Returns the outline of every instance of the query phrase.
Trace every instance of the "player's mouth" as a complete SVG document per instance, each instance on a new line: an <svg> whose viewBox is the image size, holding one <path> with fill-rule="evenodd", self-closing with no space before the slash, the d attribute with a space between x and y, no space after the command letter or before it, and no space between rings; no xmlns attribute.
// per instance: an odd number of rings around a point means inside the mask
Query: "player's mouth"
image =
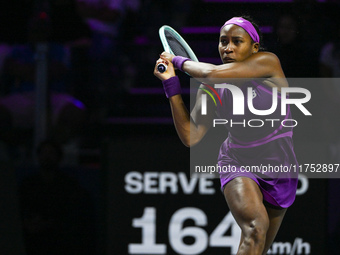
<svg viewBox="0 0 340 255"><path fill-rule="evenodd" d="M234 61L236 60L228 57L225 57L224 59L223 57L223 62L226 63L236 62Z"/></svg>

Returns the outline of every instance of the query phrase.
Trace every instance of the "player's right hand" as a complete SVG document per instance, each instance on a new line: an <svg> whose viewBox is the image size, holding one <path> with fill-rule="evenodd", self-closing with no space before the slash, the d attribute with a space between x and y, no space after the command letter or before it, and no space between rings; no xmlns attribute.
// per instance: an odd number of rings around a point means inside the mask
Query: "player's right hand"
<svg viewBox="0 0 340 255"><path fill-rule="evenodd" d="M156 62L154 69L154 75L160 79L161 81L166 80L172 77L176 76L173 64L168 60L164 58L160 57ZM162 63L167 66L167 70L166 71L162 73L158 71L157 66L161 63Z"/></svg>

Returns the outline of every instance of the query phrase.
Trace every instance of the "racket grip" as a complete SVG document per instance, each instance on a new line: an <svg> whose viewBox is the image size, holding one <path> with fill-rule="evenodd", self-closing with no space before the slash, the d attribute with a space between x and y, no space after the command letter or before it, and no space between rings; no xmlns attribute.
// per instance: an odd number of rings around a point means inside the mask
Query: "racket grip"
<svg viewBox="0 0 340 255"><path fill-rule="evenodd" d="M161 63L157 65L157 69L160 73L164 73L167 69L167 65L166 65L162 63Z"/></svg>

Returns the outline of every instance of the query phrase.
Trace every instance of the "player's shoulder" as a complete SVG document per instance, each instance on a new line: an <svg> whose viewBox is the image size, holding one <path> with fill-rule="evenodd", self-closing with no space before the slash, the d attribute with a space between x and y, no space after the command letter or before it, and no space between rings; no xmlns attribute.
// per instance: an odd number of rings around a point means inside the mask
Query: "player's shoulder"
<svg viewBox="0 0 340 255"><path fill-rule="evenodd" d="M255 54L256 56L257 61L259 61L266 64L267 65L271 65L275 66L276 65L280 65L280 61L277 55L271 52L266 51L262 51Z"/></svg>
<svg viewBox="0 0 340 255"><path fill-rule="evenodd" d="M274 61L279 61L279 59L277 55L271 52L267 51L262 51L255 54L260 58L261 58Z"/></svg>

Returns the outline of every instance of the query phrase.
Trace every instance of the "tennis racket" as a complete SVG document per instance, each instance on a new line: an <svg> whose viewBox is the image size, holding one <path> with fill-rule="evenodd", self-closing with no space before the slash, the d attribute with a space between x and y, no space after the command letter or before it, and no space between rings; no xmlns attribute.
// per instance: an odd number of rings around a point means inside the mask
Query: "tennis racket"
<svg viewBox="0 0 340 255"><path fill-rule="evenodd" d="M163 46L165 52L171 53L172 54L176 56L181 56L189 58L193 61L199 62L196 56L190 47L180 34L171 27L166 25L163 25L159 30L159 36ZM157 67L158 71L161 73L165 72L167 68L167 65L160 63Z"/></svg>

